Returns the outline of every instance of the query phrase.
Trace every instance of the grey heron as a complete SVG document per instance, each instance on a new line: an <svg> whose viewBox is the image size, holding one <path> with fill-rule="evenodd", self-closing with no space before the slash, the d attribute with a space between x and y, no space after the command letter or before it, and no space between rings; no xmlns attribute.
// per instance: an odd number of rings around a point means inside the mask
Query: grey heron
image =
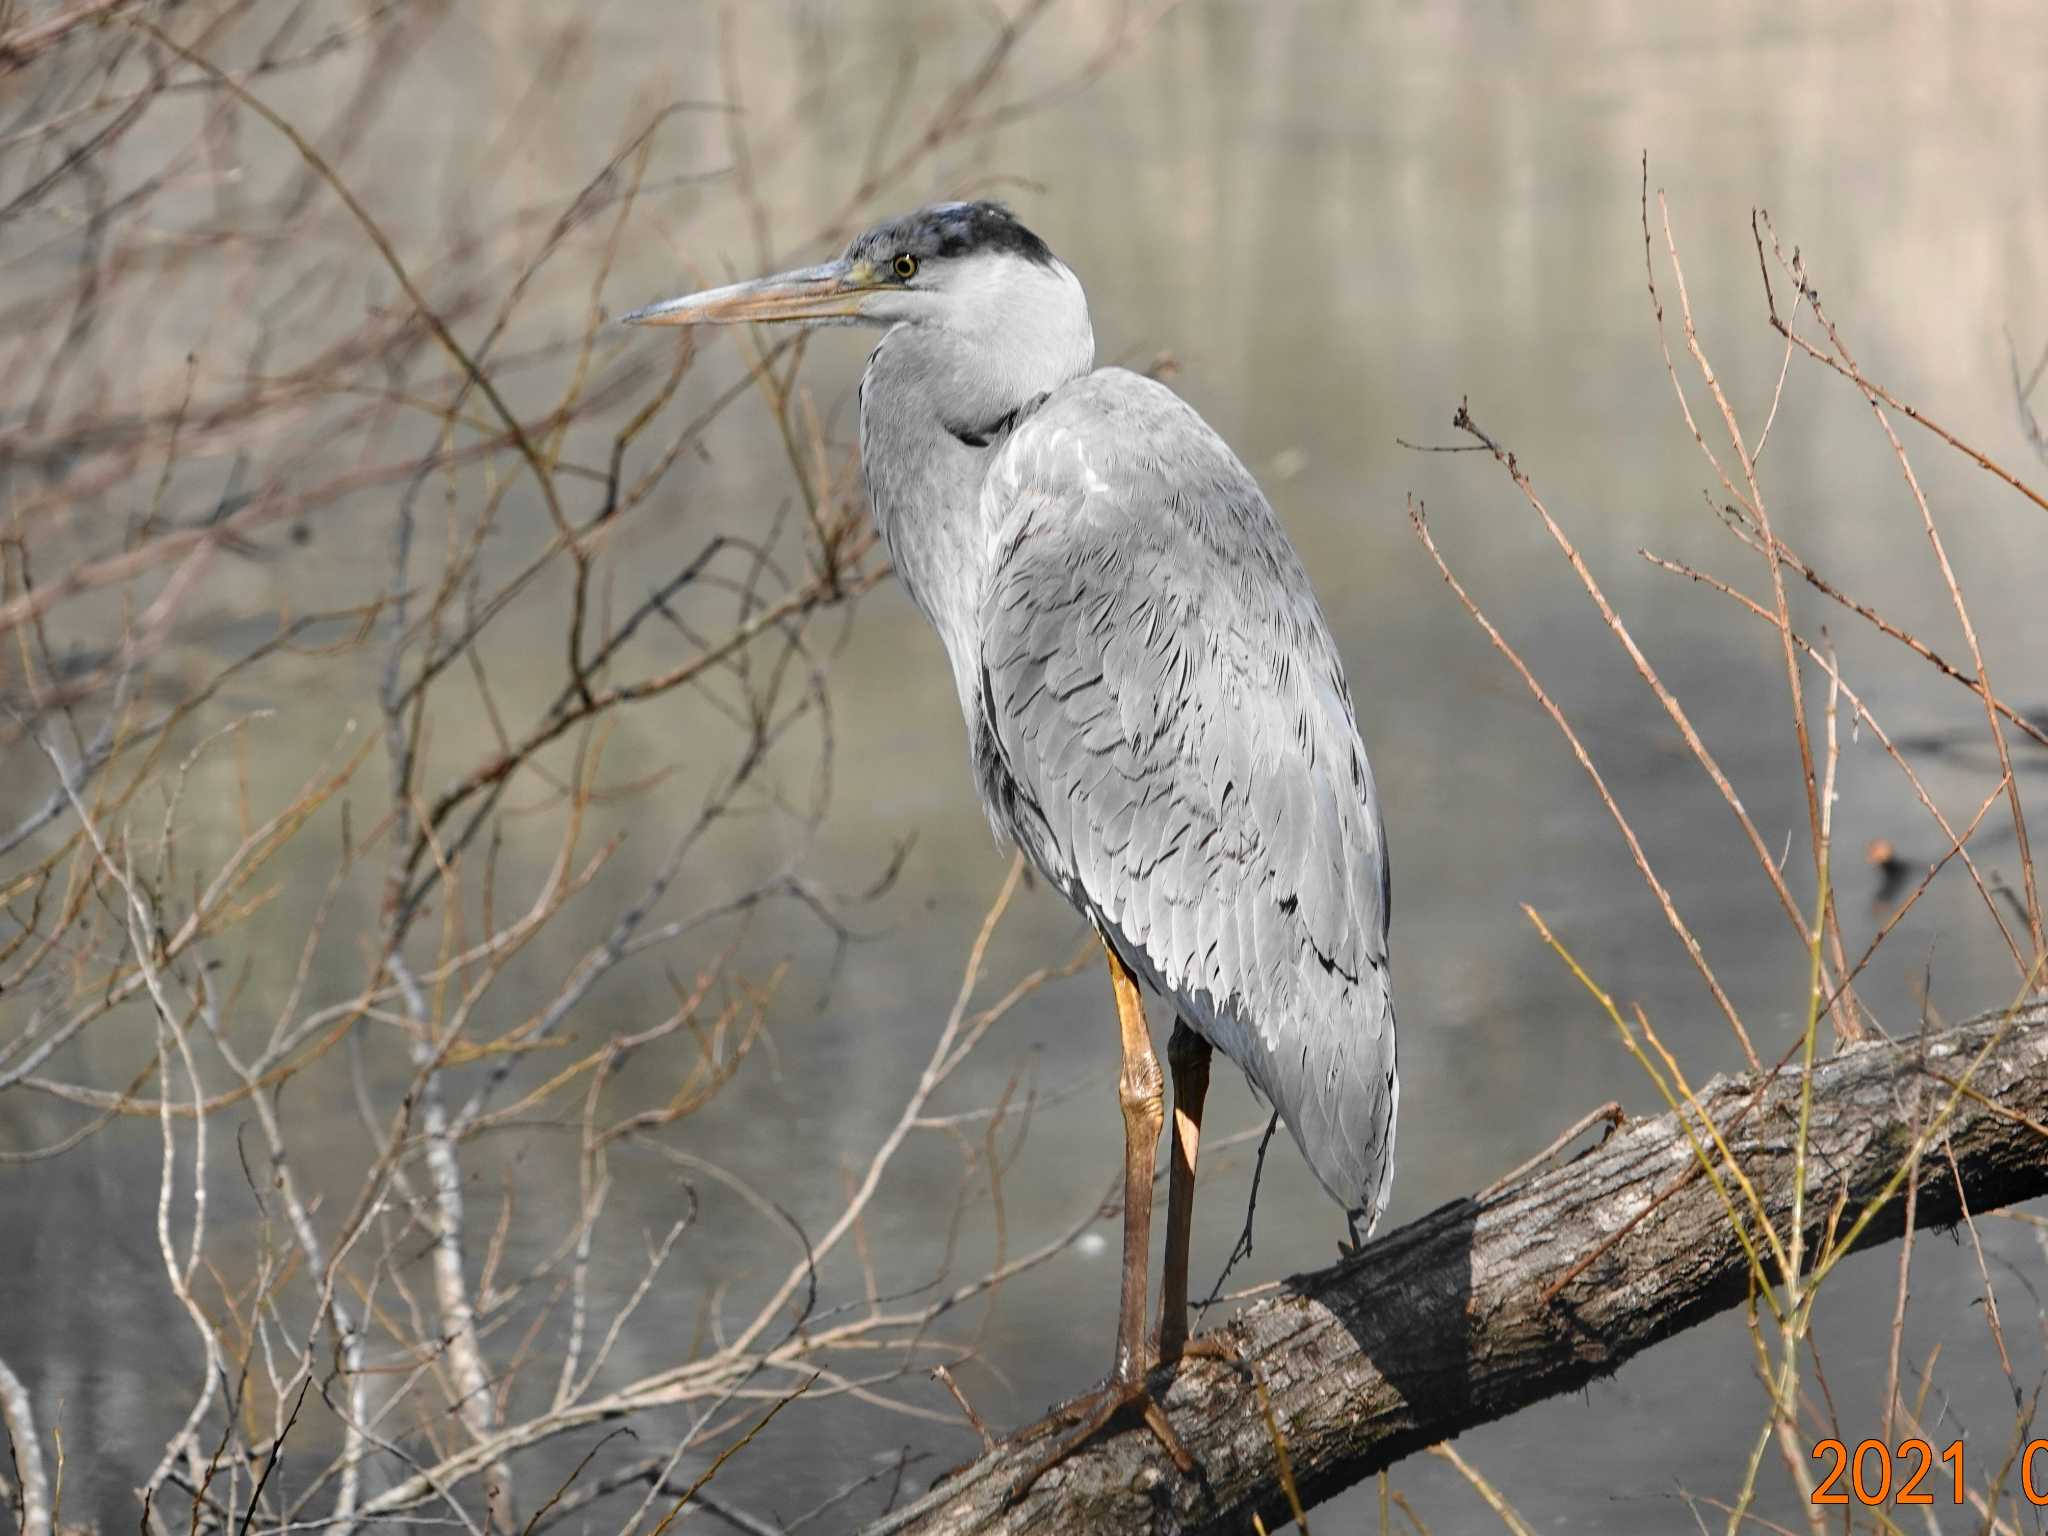
<svg viewBox="0 0 2048 1536"><path fill-rule="evenodd" d="M863 232L837 260L656 303L624 318L649 326L803 321L885 327L860 383L859 446L872 512L904 588L943 640L968 730L973 778L991 822L1095 928L1111 974L1123 1057L1118 1086L1125 1136L1122 1284L1113 1370L1101 1391L1081 1401L1080 1427L1039 1466L1054 1464L1126 1407L1138 1408L1184 1472L1193 1466L1148 1388L1147 1279L1155 1152L1164 1121L1163 1082L1144 1016L1140 982L1171 1003L1174 1112L1157 1362L1174 1366L1188 1353L1188 1233L1211 1049L1221 1049L1276 1109L1323 1188L1369 1233L1389 1197L1399 1087L1389 972L1390 877L1377 793L1336 648L1299 557L1251 473L1193 409L1163 384L1117 367L1096 369L1089 307L1076 275L1000 203L955 201L926 207Z"/></svg>

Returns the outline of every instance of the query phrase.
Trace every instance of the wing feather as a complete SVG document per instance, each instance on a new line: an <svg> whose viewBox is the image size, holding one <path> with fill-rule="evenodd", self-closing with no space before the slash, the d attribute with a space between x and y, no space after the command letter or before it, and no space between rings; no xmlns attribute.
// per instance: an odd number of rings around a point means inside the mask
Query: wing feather
<svg viewBox="0 0 2048 1536"><path fill-rule="evenodd" d="M999 543L981 608L982 688L976 756L993 816L1049 879L1097 922L1128 961L1275 1103L1321 1182L1349 1210L1377 1217L1391 1171L1396 1080L1389 982L1384 842L1376 796L1330 635L1298 559L1251 476L1198 416L1162 385L1106 369L1057 392L1011 436L982 493L1008 501L982 510Z"/></svg>

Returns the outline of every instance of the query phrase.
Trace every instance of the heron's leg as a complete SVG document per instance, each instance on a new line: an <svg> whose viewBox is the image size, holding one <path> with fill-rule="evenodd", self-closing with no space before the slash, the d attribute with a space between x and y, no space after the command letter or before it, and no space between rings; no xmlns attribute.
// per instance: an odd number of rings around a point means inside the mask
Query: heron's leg
<svg viewBox="0 0 2048 1536"><path fill-rule="evenodd" d="M1152 1047L1137 981L1105 940L1104 945L1116 1001L1120 1033L1122 1062L1118 1088L1125 1133L1125 1183L1122 1272L1116 1351L1111 1380L1117 1387L1142 1384L1148 1367L1147 1348L1148 1277L1153 1185L1157 1146L1164 1120L1163 1076Z"/></svg>
<svg viewBox="0 0 2048 1536"><path fill-rule="evenodd" d="M1151 1044L1136 980L1105 940L1104 944L1117 1005L1122 1055L1118 1095L1125 1126L1125 1186L1122 1275L1116 1353L1110 1377L1103 1387L1057 1410L1050 1418L1021 1432L1025 1439L1060 1421L1080 1426L1029 1469L1007 1495L1011 1502L1021 1498L1043 1473L1067 1459L1123 1411L1135 1408L1184 1475L1198 1470L1147 1385L1147 1307L1152 1194L1157 1144L1164 1122L1163 1075Z"/></svg>
<svg viewBox="0 0 2048 1536"><path fill-rule="evenodd" d="M1188 1333L1188 1274L1191 1226L1203 1107L1208 1086L1212 1051L1209 1041L1178 1019L1166 1050L1173 1084L1173 1136L1170 1151L1169 1195L1164 1256L1158 1348L1161 1364L1177 1363L1186 1345Z"/></svg>

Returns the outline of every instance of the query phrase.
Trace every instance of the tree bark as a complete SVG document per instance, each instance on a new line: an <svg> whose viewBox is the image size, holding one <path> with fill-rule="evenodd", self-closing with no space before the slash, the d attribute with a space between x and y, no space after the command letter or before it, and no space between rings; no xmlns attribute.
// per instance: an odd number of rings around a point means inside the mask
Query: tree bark
<svg viewBox="0 0 2048 1536"><path fill-rule="evenodd" d="M1049 1442L1005 1443L870 1529L872 1533L1249 1532L1256 1512L1271 1529L1290 1517L1275 1447L1254 1382L1262 1382L1306 1507L1417 1450L1613 1371L1631 1356L1747 1298L1750 1268L1720 1195L1704 1176L1677 1113L1631 1122L1589 1154L1423 1216L1332 1268L1291 1278L1278 1296L1257 1301L1220 1330L1253 1368L1248 1373L1205 1360L1185 1364L1163 1402L1204 1477L1181 1477L1142 1427L1102 1435L1009 1505L1011 1491ZM1972 1212L2048 1193L2048 1003L1901 1042L1856 1046L1814 1067L1804 1223L1809 1261L1829 1228L1845 1234L1907 1160L1914 1142L1946 1111L1941 1135L1918 1164L1917 1223L1926 1228L1961 1218L1947 1142ZM1773 1072L1713 1080L1700 1097L1783 1237L1791 1226L1802 1074L1795 1065ZM1862 1232L1858 1248L1898 1238L1904 1226L1903 1183Z"/></svg>

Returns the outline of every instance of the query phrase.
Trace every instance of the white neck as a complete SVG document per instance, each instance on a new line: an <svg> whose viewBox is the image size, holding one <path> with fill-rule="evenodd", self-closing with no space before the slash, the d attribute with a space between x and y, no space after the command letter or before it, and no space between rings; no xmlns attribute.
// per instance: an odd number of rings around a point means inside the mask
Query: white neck
<svg viewBox="0 0 2048 1536"><path fill-rule="evenodd" d="M871 356L861 387L861 442L864 473L876 522L907 592L939 633L951 659L963 707L970 706L979 665L972 636L996 535L981 493L983 475L1009 417L1092 368L1094 345L1086 302L1077 278L1063 265L1005 259L963 262L915 320L893 326Z"/></svg>

